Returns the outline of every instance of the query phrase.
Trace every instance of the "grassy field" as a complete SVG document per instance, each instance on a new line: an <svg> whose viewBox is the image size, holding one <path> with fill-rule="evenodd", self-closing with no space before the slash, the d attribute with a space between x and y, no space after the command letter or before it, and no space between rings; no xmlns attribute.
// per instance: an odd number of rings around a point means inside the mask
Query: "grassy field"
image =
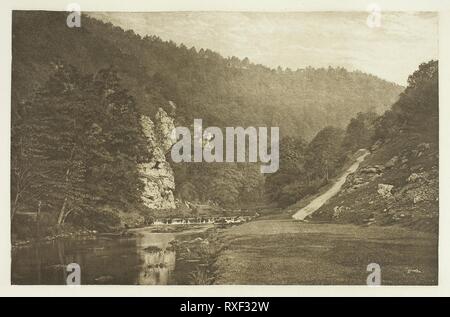
<svg viewBox="0 0 450 317"><path fill-rule="evenodd" d="M283 284L302 285L365 285L368 274L366 265L377 262L381 267L382 285L436 285L438 277L438 242L436 234L420 232L394 226L388 227L373 226L367 227L352 225L316 223L303 223L287 219L263 219L220 231L220 238L227 247L220 255L216 263L217 278L214 284L258 284L279 285Z"/></svg>

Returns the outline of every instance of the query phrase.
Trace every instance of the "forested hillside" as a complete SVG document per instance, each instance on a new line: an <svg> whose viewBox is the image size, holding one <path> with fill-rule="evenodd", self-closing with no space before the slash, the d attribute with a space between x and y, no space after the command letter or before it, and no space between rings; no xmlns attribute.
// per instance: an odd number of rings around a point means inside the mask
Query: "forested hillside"
<svg viewBox="0 0 450 317"><path fill-rule="evenodd" d="M437 231L439 214L439 109L438 64L437 60L421 64L408 80L408 86L394 105L374 122L375 129L372 134L371 154L361 165L358 171L348 178L341 193L316 212L315 217L338 222L351 222L361 224L377 224L381 225L398 224L426 231Z"/></svg>
<svg viewBox="0 0 450 317"><path fill-rule="evenodd" d="M192 118L203 118L205 125L228 126L280 126L282 135L294 135L309 139L324 126L331 125L343 128L356 113L370 111L382 112L395 101L403 87L360 72L349 72L342 68L315 69L311 68L294 70L270 69L261 65L254 65L247 59L242 60L235 57L223 57L208 49L188 47L170 42L165 42L154 36L141 37L130 31L82 15L82 28L67 28L66 23L66 13L32 12L15 11L13 18L13 101L20 100L31 94L34 88L42 84L51 71L51 63L59 59L78 68L83 73L93 73L112 65L116 67L124 85L136 99L139 110L145 114L154 114L160 105L166 105L169 99L177 104L177 121L182 124L192 124Z"/></svg>
<svg viewBox="0 0 450 317"><path fill-rule="evenodd" d="M11 133L11 219L16 221L16 214L20 212L25 215L29 213L41 218L45 226L61 227L69 216L72 223L85 227L105 229L112 225L117 225L119 221L117 213L110 210L126 210L139 204L144 186L139 177L138 164L148 161L151 157L139 121L139 117L134 99L122 88L115 72L111 69L104 69L93 75L82 75L75 68L62 64L55 64L53 75L34 96L15 109ZM23 219L13 222L13 228L25 235L28 228ZM42 228L44 235L48 228Z"/></svg>

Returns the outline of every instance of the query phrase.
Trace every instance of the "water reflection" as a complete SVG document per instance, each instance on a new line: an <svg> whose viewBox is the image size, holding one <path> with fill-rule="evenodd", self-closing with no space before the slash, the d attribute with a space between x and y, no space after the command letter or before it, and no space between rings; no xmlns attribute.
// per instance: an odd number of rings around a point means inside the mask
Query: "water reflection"
<svg viewBox="0 0 450 317"><path fill-rule="evenodd" d="M175 251L161 250L162 251L150 252L141 252L141 256L143 260L143 265L139 275L139 284L144 285L164 285L169 284L170 280L170 276L171 272L175 269Z"/></svg>
<svg viewBox="0 0 450 317"><path fill-rule="evenodd" d="M145 285L168 284L177 284L172 278L172 273L175 269L176 255L174 250L170 248L170 243L176 236L171 233L151 233L144 230L137 230L133 238L98 238L94 240L59 240L48 243L37 243L31 246L12 250L12 274L11 279L13 284L22 284L26 285L41 284L47 285L66 284L66 265L73 262L78 263L81 268L81 284L108 284L131 285L138 284Z"/></svg>
<svg viewBox="0 0 450 317"><path fill-rule="evenodd" d="M172 273L175 268L175 264L176 256L175 251L170 248L170 241L174 240L175 236L171 233L150 233L145 230L138 230L136 233L139 237L137 241L138 245L138 251L141 262L141 269L139 273L138 284L145 285L163 285L170 284L171 271Z"/></svg>

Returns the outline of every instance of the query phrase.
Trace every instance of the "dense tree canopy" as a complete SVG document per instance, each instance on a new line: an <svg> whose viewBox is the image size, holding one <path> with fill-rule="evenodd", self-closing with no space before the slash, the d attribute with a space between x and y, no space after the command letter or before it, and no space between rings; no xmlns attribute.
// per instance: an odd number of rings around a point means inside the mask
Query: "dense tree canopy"
<svg viewBox="0 0 450 317"><path fill-rule="evenodd" d="M387 111L377 120L376 124L375 139L387 139L401 131L412 133L418 133L424 136L428 136L430 140L434 141L437 137L439 121L438 119L439 97L438 88L438 61L433 60L426 63L422 63L419 67L408 79L408 86L400 96L399 100L393 104L392 109Z"/></svg>
<svg viewBox="0 0 450 317"><path fill-rule="evenodd" d="M308 68L293 70L273 69L252 63L248 58L224 57L208 49L189 48L184 45L164 41L155 36L140 36L131 31L125 31L111 24L107 24L83 15L83 27L70 29L65 25L66 13L32 12L16 11L13 15L13 98L23 99L51 73L49 63L57 58L61 58L80 69L83 73L95 73L101 69L114 65L124 85L135 99L140 112L152 116L159 107L167 105L168 100L174 101L177 106L177 122L185 126L191 124L193 118L202 118L207 126L280 126L282 136L300 136L309 140L321 129L328 125L344 128L350 119L358 113L373 110L379 112L386 110L397 98L403 87L357 71L350 72L343 68Z"/></svg>
<svg viewBox="0 0 450 317"><path fill-rule="evenodd" d="M134 99L120 85L116 72L112 69L101 70L95 76L83 75L74 68L60 63L53 64L54 72L46 83L31 100L16 106L13 116L13 125L12 130L17 132L12 135L12 189L13 214L19 210L36 210L38 206L48 213L55 214L54 219L58 225L63 224L68 216L77 217L82 223L86 217L94 217L98 210L106 205L124 208L139 202L142 185L138 176L137 163L150 158L139 123L139 115L136 111ZM19 176L26 172L29 176L26 183L20 184L22 180Z"/></svg>

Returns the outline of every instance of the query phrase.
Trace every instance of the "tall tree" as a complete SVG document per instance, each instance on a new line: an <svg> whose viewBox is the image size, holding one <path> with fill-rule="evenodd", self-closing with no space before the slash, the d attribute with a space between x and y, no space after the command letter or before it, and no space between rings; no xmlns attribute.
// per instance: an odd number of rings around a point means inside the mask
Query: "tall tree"
<svg viewBox="0 0 450 317"><path fill-rule="evenodd" d="M319 177L328 181L330 177L334 175L337 170L339 158L339 154L341 147L344 133L342 129L331 127L325 127L313 139L308 146L307 155L307 159L305 164L305 168L312 177Z"/></svg>
<svg viewBox="0 0 450 317"><path fill-rule="evenodd" d="M122 88L116 72L111 68L99 71L95 76L83 75L75 68L59 62L54 64L54 73L47 82L30 101L22 105L20 120L15 120L13 126L13 155L14 159L12 183L16 189L12 192L13 214L17 208L17 202L26 188L32 195L26 200L37 199L45 209L55 214L55 221L60 227L70 214L75 214L79 217L93 215L101 206L110 205L125 209L128 205L139 203L143 185L138 175L138 163L149 159L148 149L139 122L139 117L133 98ZM25 184L24 179L29 180L31 184ZM32 166L29 172L27 162Z"/></svg>

